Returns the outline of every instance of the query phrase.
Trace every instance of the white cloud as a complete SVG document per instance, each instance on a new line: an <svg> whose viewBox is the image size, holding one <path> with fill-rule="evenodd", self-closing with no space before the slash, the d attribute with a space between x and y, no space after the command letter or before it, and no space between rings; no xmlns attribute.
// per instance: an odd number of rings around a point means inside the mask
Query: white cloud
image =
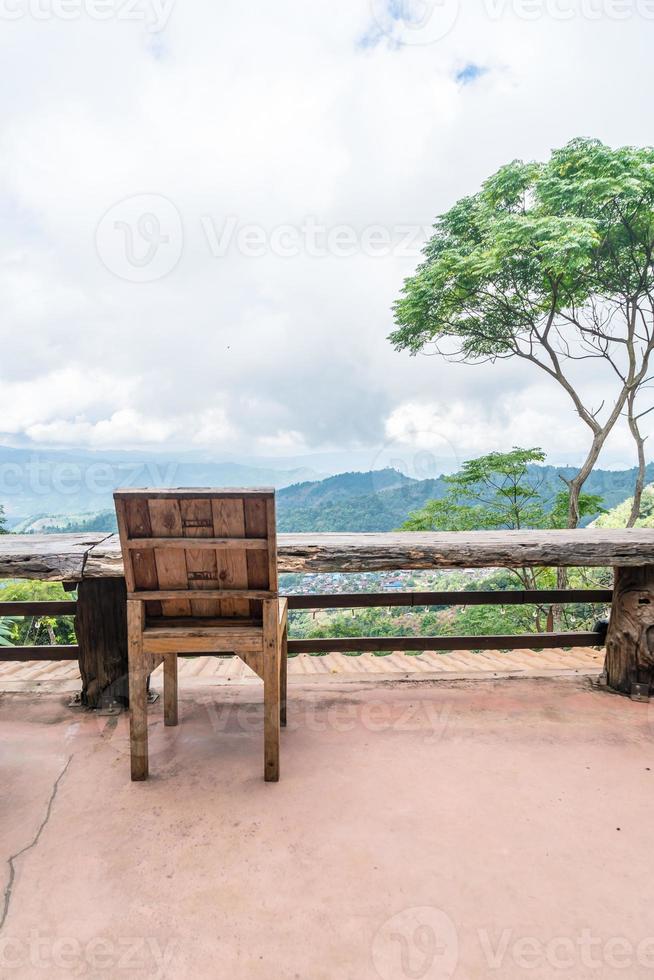
<svg viewBox="0 0 654 980"><path fill-rule="evenodd" d="M395 353L385 339L392 326L390 307L417 258L399 254L312 257L304 247L293 259L269 253L252 259L231 248L223 257L211 255L202 221L220 229L230 216L270 233L281 225L301 226L309 217L328 227L346 223L359 235L367 226L425 225L508 159L541 157L576 135L594 135L615 144L649 142L649 41L643 20L521 19L508 2L499 18L490 17L488 3L462 5L454 29L434 44L395 46L379 33L369 0L341 4L284 0L274 4L177 0L164 32L153 36L144 22L79 20L43 22L27 17L2 24L0 44L0 203L4 233L0 256L1 323L0 430L24 441L103 446L209 447L214 453L242 448L269 454L368 446L371 453L411 429L434 427L464 456L513 443L548 445L577 454L585 445L583 431L566 401L521 365L454 367L434 358L412 358ZM99 220L115 203L138 194L163 195L175 204L183 223L180 260L167 276L152 282L124 282L102 264L94 243ZM489 70L472 85L458 86L455 74L472 62ZM629 441L618 435L615 451L628 457Z"/></svg>
<svg viewBox="0 0 654 980"><path fill-rule="evenodd" d="M45 423L36 423L26 428L26 434L38 444L68 445L87 446L92 448L121 446L125 448L131 448L146 444L162 444L176 433L171 425L155 419L148 419L129 409L115 411L109 419L102 419L94 423L78 417L73 420L60 419Z"/></svg>

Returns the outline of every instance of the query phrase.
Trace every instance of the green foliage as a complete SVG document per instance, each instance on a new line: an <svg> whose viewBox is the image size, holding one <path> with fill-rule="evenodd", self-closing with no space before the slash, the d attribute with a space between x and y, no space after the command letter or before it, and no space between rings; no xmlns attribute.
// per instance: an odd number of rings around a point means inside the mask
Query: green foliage
<svg viewBox="0 0 654 980"><path fill-rule="evenodd" d="M475 649L474 637L485 634L512 635L544 630L546 626L548 608L507 604L502 606L493 605L422 607L394 607L317 612L291 611L289 616L290 636L294 639L354 636L420 636L467 635L471 637L469 647ZM472 579L470 574L450 570L432 574L419 573L413 586L407 581L403 587L439 591L518 591L524 587L511 569L497 569L486 573L481 571ZM597 620L607 616L608 610L592 603L566 604L559 625L562 630L592 630ZM569 570L569 586L574 589L611 588L612 580L611 568L580 568ZM556 569L548 568L538 570L538 588L549 589L556 588ZM300 581L301 576L284 576L282 590L312 591L312 583ZM382 584L373 580L364 583L363 591L380 591ZM344 591L358 591L349 582Z"/></svg>
<svg viewBox="0 0 654 980"><path fill-rule="evenodd" d="M328 479L284 488L277 493L277 523L280 532L356 531L391 531L404 522L410 512L424 507L429 501L443 498L449 490L444 477L416 481L387 469L379 479L379 473L343 474ZM25 521L15 529L24 533L74 532L110 532L115 530L115 512L104 511L94 515L63 516L46 519L45 515ZM633 469L619 471L596 469L590 476L585 486L589 493L600 496L609 509L632 495L637 471ZM539 464L528 464L528 480L540 486L543 499L548 500L554 498L562 486L560 475L569 480L575 473L571 467L560 468ZM654 462L647 467L646 480L654 482ZM582 523L587 523L596 513L583 518Z"/></svg>
<svg viewBox="0 0 654 980"><path fill-rule="evenodd" d="M292 638L384 637L402 637L439 635L444 632L440 613L430 609L394 607L388 608L374 608L321 613L315 617L308 613L291 611L289 619L289 630Z"/></svg>
<svg viewBox="0 0 654 980"><path fill-rule="evenodd" d="M549 499L543 495L542 482L534 478L532 467L544 459L543 450L515 448L509 453L493 453L465 462L459 473L444 478L449 488L446 496L442 500L429 501L422 510L412 513L402 527L406 530L422 531L431 530L465 531L474 530L515 530L527 528L561 528L567 526L569 492L562 489ZM508 607L465 607L456 615L456 629L472 634L525 632L534 627L541 631L548 610L543 607ZM521 568L509 571L515 583L529 589L555 587L554 574L552 569ZM596 515L602 509L600 496L585 493L578 498L581 517Z"/></svg>
<svg viewBox="0 0 654 980"><path fill-rule="evenodd" d="M547 522L544 526L562 530L568 526L569 492L562 490L556 495L553 506L549 513ZM579 497L578 505L580 519L589 518L607 513L602 505L603 501L600 495L582 492Z"/></svg>
<svg viewBox="0 0 654 980"><path fill-rule="evenodd" d="M539 448L523 449L515 447L510 453L493 453L465 462L458 473L443 478L449 490L443 499L429 502L422 511L411 514L402 527L407 530L518 529L522 527L543 527L546 519L538 488L529 478L528 465L545 460L545 454Z"/></svg>
<svg viewBox="0 0 654 980"><path fill-rule="evenodd" d="M68 617L31 616L12 620L9 634L12 645L71 644L76 643L73 619ZM0 590L0 615L3 601L60 601L71 600L71 595L65 592L61 583L33 581L22 581L6 583Z"/></svg>
<svg viewBox="0 0 654 980"><path fill-rule="evenodd" d="M405 636L414 634L415 622L409 622L401 609L388 611L380 608L369 608L334 613L330 616L317 619L311 624L304 635L311 638L361 636Z"/></svg>
<svg viewBox="0 0 654 980"><path fill-rule="evenodd" d="M60 515L51 516L47 515L40 515L21 523L16 529L18 533L75 533L98 532L117 533L117 527L115 510L106 510L96 514L72 516Z"/></svg>
<svg viewBox="0 0 654 980"><path fill-rule="evenodd" d="M533 607L517 605L502 606L496 605L482 606L460 606L453 611L453 615L445 620L443 632L447 635L468 635L472 637L482 635L513 635L534 632L534 616ZM474 640L471 638L470 647L474 650Z"/></svg>
<svg viewBox="0 0 654 980"><path fill-rule="evenodd" d="M441 478L448 488L446 495L441 499L428 501L421 510L411 513L401 527L406 530L423 531L502 530L515 530L523 528L562 528L567 526L568 502L569 492L561 489L552 497L543 492L543 482L534 466L544 460L544 452L538 448L526 449L516 447L509 453L494 452L465 462L458 473ZM584 493L579 498L580 515L585 518L603 512L599 495Z"/></svg>
<svg viewBox="0 0 654 980"><path fill-rule="evenodd" d="M3 505L0 505L0 534L8 533L8 530L6 526L6 519Z"/></svg>
<svg viewBox="0 0 654 980"><path fill-rule="evenodd" d="M652 247L654 243L654 149L626 147L614 150L595 140L577 139L553 153L548 163L511 162L486 181L478 194L462 200L436 221L434 235L425 247L425 259L414 276L405 282L401 299L395 305L396 330L389 337L396 348L416 353L432 342L447 342L438 350L455 351L467 360L493 359L518 354L521 343L541 342L553 324L570 333L569 314L600 298L605 307L613 304L620 309L625 297L646 299L654 286Z"/></svg>
<svg viewBox="0 0 654 980"><path fill-rule="evenodd" d="M16 621L15 619L8 617L0 617L0 645L5 647L14 645L12 639L14 628Z"/></svg>
<svg viewBox="0 0 654 980"><path fill-rule="evenodd" d="M625 528L631 511L633 498L630 498L609 511L602 514L595 523L597 527L614 528ZM635 527L654 528L654 485L644 487L640 508L640 514L636 522Z"/></svg>
<svg viewBox="0 0 654 980"><path fill-rule="evenodd" d="M117 533L117 528L116 515L114 510L109 511L104 511L86 519L76 520L70 520L60 527L54 527L50 530L54 532L60 531L70 533L102 532Z"/></svg>
<svg viewBox="0 0 654 980"><path fill-rule="evenodd" d="M317 503L323 505L329 501L353 498L386 491L411 484L413 480L395 469L388 468L374 471L341 473L321 480L304 482L285 487L278 491L278 498L282 506Z"/></svg>
<svg viewBox="0 0 654 980"><path fill-rule="evenodd" d="M340 477L333 477L323 496L321 481L311 485L312 489L310 497L300 497L292 486L278 492L277 503L278 529L283 532L342 531L392 531L403 523L410 512L424 508L429 501L445 498L449 489L445 477L423 480L409 480L400 487L389 487L373 492L334 494ZM602 498L607 507L614 506L632 494L636 475L635 469L619 471L596 469L588 478L585 487L589 494ZM562 491L561 475L570 480L576 471L569 467L558 468L540 464L529 464L527 468L529 482L540 487L541 497L549 503ZM587 524L598 512L587 513L585 509L581 524ZM647 467L647 478L654 481L654 462Z"/></svg>

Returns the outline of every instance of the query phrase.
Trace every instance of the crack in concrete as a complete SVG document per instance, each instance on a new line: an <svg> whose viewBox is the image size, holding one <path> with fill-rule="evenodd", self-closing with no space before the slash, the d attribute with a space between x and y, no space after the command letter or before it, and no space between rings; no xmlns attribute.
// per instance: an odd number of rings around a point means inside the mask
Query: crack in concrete
<svg viewBox="0 0 654 980"><path fill-rule="evenodd" d="M37 845L44 829L49 820L60 782L66 773L73 758L71 754L62 770L56 779L48 802L45 815L32 841L17 852L8 858L9 872L9 880L4 893L4 906L0 922L0 932L3 927L8 916L15 879L15 862L22 855Z"/></svg>

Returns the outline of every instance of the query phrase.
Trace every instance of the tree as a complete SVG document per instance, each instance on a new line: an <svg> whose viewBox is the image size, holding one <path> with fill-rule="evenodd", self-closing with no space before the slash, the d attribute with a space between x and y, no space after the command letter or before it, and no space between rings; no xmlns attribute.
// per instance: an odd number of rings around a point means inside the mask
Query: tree
<svg viewBox="0 0 654 980"><path fill-rule="evenodd" d="M532 467L546 459L542 448L515 448L509 453L494 452L465 462L459 472L441 478L448 486L448 491L442 499L428 501L421 510L411 513L402 528L406 530L517 530L527 528L559 528L565 526L568 508L568 491L563 490L549 499L542 493L543 479ZM579 500L580 517L593 516L603 512L601 497L591 494L581 494Z"/></svg>
<svg viewBox="0 0 654 980"><path fill-rule="evenodd" d="M633 499L628 499L601 516L597 521L597 526L607 528L621 528L627 526L633 514ZM654 485L644 489L641 498L638 515L635 526L649 528L654 528Z"/></svg>
<svg viewBox="0 0 654 980"><path fill-rule="evenodd" d="M569 491L562 491L549 500L542 496L542 478L529 467L544 461L545 455L541 448L526 449L515 447L509 454L495 452L465 462L459 472L442 478L449 485L445 498L429 501L421 510L411 513L401 529L418 531L433 530L518 530L526 528L554 528L566 526ZM524 567L510 570L524 589L537 589L547 570ZM582 493L578 498L579 517L592 516L603 511L600 496ZM546 611L538 606L536 618L537 627L540 628L540 615ZM547 615L551 623L551 610Z"/></svg>
<svg viewBox="0 0 654 980"><path fill-rule="evenodd" d="M543 371L564 390L590 434L590 446L581 467L569 483L567 526L576 527L580 518L580 493L612 429L623 414L639 449L639 495L644 473L644 454L640 452L638 421L654 407L638 407L638 400L648 388L650 359L654 346L654 149L626 147L614 150L596 140L577 139L553 153L548 163L511 162L487 180L479 193L463 199L435 222L435 233L424 248L425 259L414 276L405 281L402 298L394 305L396 328L389 337L396 349L416 354L430 349L446 358L471 363L518 357ZM580 389L577 367L580 361L590 361L607 376L606 397L599 406L593 405Z"/></svg>
<svg viewBox="0 0 654 980"><path fill-rule="evenodd" d="M429 501L420 511L412 513L402 527L408 530L445 530L518 529L526 527L543 527L546 521L546 515L539 493L540 481L529 479L529 465L543 462L546 456L540 448L526 449L516 447L509 453L494 452L465 462L457 474L442 477L449 489L443 499Z"/></svg>
<svg viewBox="0 0 654 980"><path fill-rule="evenodd" d="M636 444L638 465L637 475L631 509L625 526L630 527L635 526L640 516L646 473L645 444L646 439L640 431L639 420L647 411L638 414L636 408L636 400L637 390L632 390L629 394L627 401L627 417L631 434Z"/></svg>
<svg viewBox="0 0 654 980"><path fill-rule="evenodd" d="M0 505L0 534L8 533L7 531L5 514L4 513L4 509L2 505Z"/></svg>
<svg viewBox="0 0 654 980"><path fill-rule="evenodd" d="M12 640L14 629L15 619L8 617L0 617L0 646L10 646L14 645Z"/></svg>

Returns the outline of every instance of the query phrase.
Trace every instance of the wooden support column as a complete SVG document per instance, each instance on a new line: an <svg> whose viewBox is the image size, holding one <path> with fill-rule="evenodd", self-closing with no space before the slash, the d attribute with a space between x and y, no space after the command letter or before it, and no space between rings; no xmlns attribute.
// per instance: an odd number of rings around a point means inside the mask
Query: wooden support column
<svg viewBox="0 0 654 980"><path fill-rule="evenodd" d="M608 686L617 691L631 695L633 683L644 684L649 687L650 693L654 695L654 565L638 567L614 567L614 592L606 644L606 669Z"/></svg>
<svg viewBox="0 0 654 980"><path fill-rule="evenodd" d="M128 684L126 586L123 578L84 579L78 585L77 613L75 620L75 628L79 646L79 664L83 682L82 703L89 708L97 708L113 700L128 705Z"/></svg>

